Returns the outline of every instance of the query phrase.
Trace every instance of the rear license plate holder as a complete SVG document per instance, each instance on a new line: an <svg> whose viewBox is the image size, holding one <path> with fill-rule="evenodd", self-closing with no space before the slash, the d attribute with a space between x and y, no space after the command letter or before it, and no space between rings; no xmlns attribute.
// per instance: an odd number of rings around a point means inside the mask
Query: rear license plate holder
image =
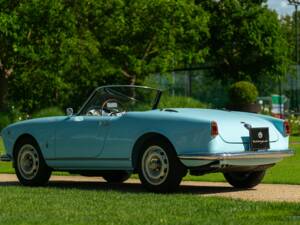
<svg viewBox="0 0 300 225"><path fill-rule="evenodd" d="M254 151L261 150L266 150L270 148L269 135L269 128L265 127L260 127L262 128L251 128L249 129L250 145L250 150Z"/></svg>

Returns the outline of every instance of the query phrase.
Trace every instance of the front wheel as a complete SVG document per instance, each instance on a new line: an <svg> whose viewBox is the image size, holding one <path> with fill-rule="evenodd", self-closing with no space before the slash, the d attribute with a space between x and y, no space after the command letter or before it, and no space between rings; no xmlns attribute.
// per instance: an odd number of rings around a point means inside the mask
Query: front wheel
<svg viewBox="0 0 300 225"><path fill-rule="evenodd" d="M234 172L224 173L224 176L228 183L237 188L251 188L259 184L263 179L265 174L265 170L261 170L263 171L244 172Z"/></svg>
<svg viewBox="0 0 300 225"><path fill-rule="evenodd" d="M15 171L20 183L26 186L37 186L44 185L48 182L51 175L51 169L47 166L41 153L38 145L33 139L29 138L25 138L19 142L16 147L16 151L14 155L15 167Z"/></svg>
<svg viewBox="0 0 300 225"><path fill-rule="evenodd" d="M173 146L169 143L163 140L154 139L146 143L141 150L138 160L138 171L139 177L143 185L149 190L155 192L169 192L173 191L177 189L183 177L186 173L186 169L180 162L175 153Z"/></svg>

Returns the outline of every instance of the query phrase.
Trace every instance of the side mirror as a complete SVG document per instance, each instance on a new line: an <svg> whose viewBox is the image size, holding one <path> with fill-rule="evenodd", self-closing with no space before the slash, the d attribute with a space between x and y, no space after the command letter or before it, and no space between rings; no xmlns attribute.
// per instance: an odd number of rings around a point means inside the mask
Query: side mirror
<svg viewBox="0 0 300 225"><path fill-rule="evenodd" d="M72 116L73 114L73 108L67 108L66 111L66 115L68 116Z"/></svg>

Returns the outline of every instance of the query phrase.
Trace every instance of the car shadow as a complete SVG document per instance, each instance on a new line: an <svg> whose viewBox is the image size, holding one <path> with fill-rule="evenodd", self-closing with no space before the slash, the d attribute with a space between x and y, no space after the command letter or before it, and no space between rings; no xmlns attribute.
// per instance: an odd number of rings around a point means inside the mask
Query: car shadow
<svg viewBox="0 0 300 225"><path fill-rule="evenodd" d="M101 181L97 182L93 181L50 181L46 187L46 188L61 189L67 189L90 190L111 190L119 192L136 193L149 193L140 183L125 183L119 184L109 183ZM245 189L240 189L227 186L212 186L203 185L205 186L189 185L181 184L178 190L173 193L180 194L186 194L205 195L235 192L244 191ZM22 186L16 181L0 181L0 186ZM251 190L255 191L255 189L249 189Z"/></svg>

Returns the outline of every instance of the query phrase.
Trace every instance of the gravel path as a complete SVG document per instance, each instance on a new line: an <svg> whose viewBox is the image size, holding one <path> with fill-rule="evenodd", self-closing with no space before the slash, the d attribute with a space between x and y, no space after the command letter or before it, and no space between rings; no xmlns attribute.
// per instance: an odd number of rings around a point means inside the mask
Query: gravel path
<svg viewBox="0 0 300 225"><path fill-rule="evenodd" d="M204 196L218 196L246 200L257 201L300 202L300 185L270 184L261 184L253 189L238 189L232 188L228 183L214 182L201 182L183 181L180 186L179 193L194 194ZM48 187L65 188L72 188L92 190L113 190L125 192L143 192L145 191L141 186L139 180L135 179L131 179L123 184L109 184L105 182L100 178L96 177L68 176L52 176ZM9 174L0 174L0 186L15 185L19 185L15 175Z"/></svg>

